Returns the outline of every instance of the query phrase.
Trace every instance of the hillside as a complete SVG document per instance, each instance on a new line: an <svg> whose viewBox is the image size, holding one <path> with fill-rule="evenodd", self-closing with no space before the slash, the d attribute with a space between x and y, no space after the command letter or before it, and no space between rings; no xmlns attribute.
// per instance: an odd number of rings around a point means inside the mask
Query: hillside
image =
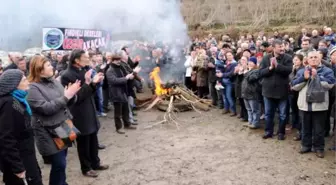
<svg viewBox="0 0 336 185"><path fill-rule="evenodd" d="M200 27L204 30L214 29L226 29L234 27L244 30L259 29L262 27L271 31L275 29L282 30L289 32L303 26L314 25L313 27L324 25L336 26L336 0L280 0L276 1L270 0L182 0L182 5L181 9L185 20L189 26L189 29L193 31ZM291 30L287 30L289 26Z"/></svg>

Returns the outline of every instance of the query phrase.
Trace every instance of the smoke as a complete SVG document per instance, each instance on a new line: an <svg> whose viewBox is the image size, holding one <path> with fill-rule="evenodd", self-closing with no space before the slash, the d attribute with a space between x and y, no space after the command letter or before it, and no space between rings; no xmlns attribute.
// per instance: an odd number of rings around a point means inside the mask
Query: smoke
<svg viewBox="0 0 336 185"><path fill-rule="evenodd" d="M42 27L49 27L79 28L86 29L100 29L108 31L112 34L112 40L125 39L130 38L135 39L163 41L167 43L175 41L176 39L184 41L188 39L187 34L187 29L180 12L180 4L179 0L97 0L59 0L55 1L37 0L14 0L10 1L2 1L0 8L0 24L1 28L0 41L0 50L16 50L21 51L30 47L41 47L42 43Z"/></svg>
<svg viewBox="0 0 336 185"><path fill-rule="evenodd" d="M1 29L0 40L0 50L11 51L23 51L28 48L33 47L42 47L42 27L48 27L94 29L99 29L108 31L111 35L111 41L126 40L141 40L143 41L170 44L173 51L182 49L182 45L176 43L187 43L189 39L187 35L187 28L180 11L180 0L81 0L59 0L55 1L43 0L19 0L5 1L3 0L0 7L0 25ZM167 72L166 76L171 73Z"/></svg>

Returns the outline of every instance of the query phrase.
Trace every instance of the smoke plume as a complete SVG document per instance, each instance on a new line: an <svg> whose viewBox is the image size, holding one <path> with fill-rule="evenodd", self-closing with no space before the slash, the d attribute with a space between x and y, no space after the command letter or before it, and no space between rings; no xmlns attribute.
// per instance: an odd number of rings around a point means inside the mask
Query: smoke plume
<svg viewBox="0 0 336 185"><path fill-rule="evenodd" d="M1 29L0 40L0 50L11 51L23 51L28 48L35 47L42 47L42 27L49 27L67 28L96 29L105 30L110 33L112 42L120 40L141 40L149 43L156 42L170 44L172 51L181 50L182 46L176 43L188 43L187 28L180 11L180 0L81 0L59 0L55 1L43 0L13 0L11 1L2 1L0 8L0 25ZM166 71L164 77L169 79L172 74L171 70ZM183 69L183 65L180 61L174 70L179 70ZM171 54L176 58L175 54Z"/></svg>
<svg viewBox="0 0 336 185"><path fill-rule="evenodd" d="M187 29L180 12L180 4L179 0L97 0L59 0L55 1L37 0L13 0L11 1L2 1L0 8L0 25L1 29L0 40L0 50L4 50L9 51L13 50L20 51L30 47L41 47L42 43L42 27L49 27L79 28L86 29L100 29L108 31L112 34L112 40L125 39L130 38L135 39L163 41L167 43L175 41L176 39L185 41L187 38Z"/></svg>

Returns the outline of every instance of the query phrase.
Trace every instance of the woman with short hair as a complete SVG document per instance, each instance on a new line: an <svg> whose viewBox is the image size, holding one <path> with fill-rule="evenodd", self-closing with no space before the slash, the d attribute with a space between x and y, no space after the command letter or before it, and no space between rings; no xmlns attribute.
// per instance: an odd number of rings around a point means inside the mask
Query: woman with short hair
<svg viewBox="0 0 336 185"><path fill-rule="evenodd" d="M49 181L49 185L66 185L66 159L68 146L66 144L62 147L57 146L53 139L52 129L73 118L67 106L71 101L80 88L80 82L78 81L64 89L62 85L58 81L53 78L54 74L53 67L50 62L46 57L38 56L34 56L31 61L30 66L30 74L28 78L30 84L31 82L28 97L28 101L33 111L32 123L34 127L37 148L42 156L47 156L51 163L51 168Z"/></svg>

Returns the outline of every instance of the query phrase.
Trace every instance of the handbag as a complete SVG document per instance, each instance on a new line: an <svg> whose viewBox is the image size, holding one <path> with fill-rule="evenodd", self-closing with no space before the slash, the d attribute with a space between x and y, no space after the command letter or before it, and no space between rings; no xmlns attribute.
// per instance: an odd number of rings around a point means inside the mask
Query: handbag
<svg viewBox="0 0 336 185"><path fill-rule="evenodd" d="M36 120L41 124L41 126L47 130L47 131L51 136L57 148L60 150L64 149L66 146L71 145L80 134L80 132L73 124L72 120L68 119L60 123L53 126L44 126L42 121L40 119ZM47 101L50 101L50 99L41 91L39 87L40 85L36 83L30 85L35 85L42 95ZM67 111L66 108L65 111Z"/></svg>
<svg viewBox="0 0 336 185"><path fill-rule="evenodd" d="M74 126L72 121L69 118L67 121L66 119L63 123L56 125L53 129L52 127L48 128L49 127L44 127L50 134L56 146L59 150L63 149L67 146L72 144L80 133L80 131Z"/></svg>
<svg viewBox="0 0 336 185"><path fill-rule="evenodd" d="M317 76L314 78L309 80L308 85L308 87L306 95L306 101L309 103L321 103L325 102L325 91L321 84L320 78Z"/></svg>

